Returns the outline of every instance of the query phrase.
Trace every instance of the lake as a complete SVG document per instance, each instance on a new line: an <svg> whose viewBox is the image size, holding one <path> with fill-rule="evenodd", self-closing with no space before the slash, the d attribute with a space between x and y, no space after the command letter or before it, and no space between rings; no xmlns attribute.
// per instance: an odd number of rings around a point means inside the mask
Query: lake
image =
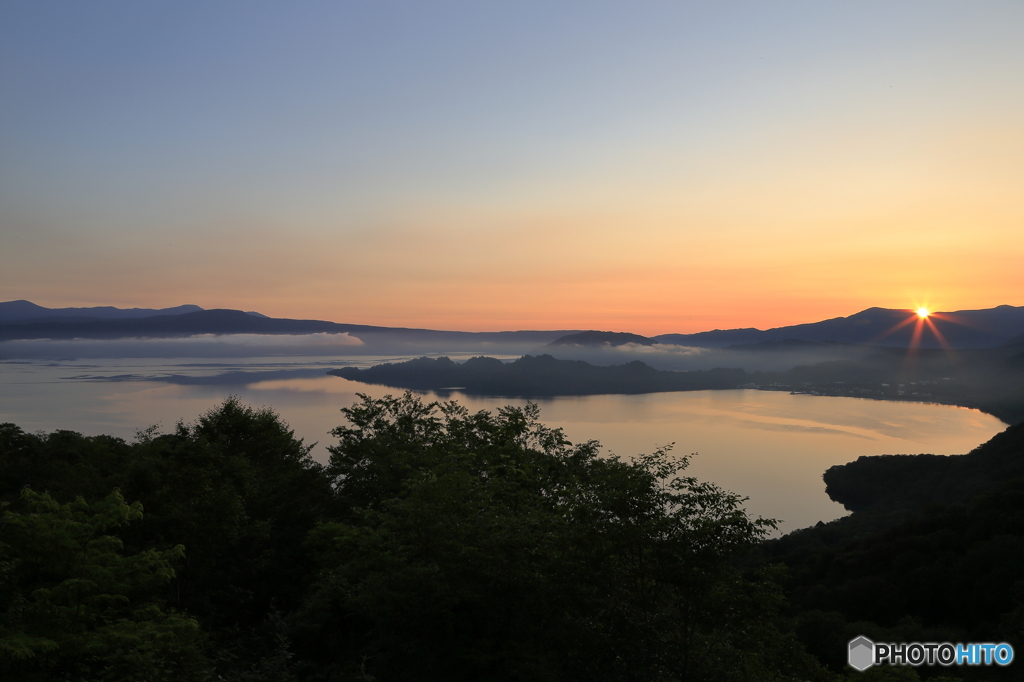
<svg viewBox="0 0 1024 682"><path fill-rule="evenodd" d="M745 507L753 514L782 520L780 529L787 531L843 516L846 510L826 497L821 475L830 466L877 454L964 454L1005 428L1000 420L975 410L942 405L803 395L749 389L537 399L544 423L563 428L570 441L599 440L608 452L627 458L673 442L676 454L694 454L689 473L749 498ZM0 363L0 422L13 422L27 431L70 429L92 436L103 433L131 439L136 431L158 423L167 431L179 420L191 421L233 393L251 405L273 407L307 443L318 442L312 453L319 461L326 461L331 429L343 422L339 409L355 402L357 392L378 397L401 390L357 383L324 374L328 369L348 364L365 367L385 358L272 358L234 360L190 358L172 359L7 360ZM473 411L526 402L520 399L468 397L455 392L450 395Z"/></svg>

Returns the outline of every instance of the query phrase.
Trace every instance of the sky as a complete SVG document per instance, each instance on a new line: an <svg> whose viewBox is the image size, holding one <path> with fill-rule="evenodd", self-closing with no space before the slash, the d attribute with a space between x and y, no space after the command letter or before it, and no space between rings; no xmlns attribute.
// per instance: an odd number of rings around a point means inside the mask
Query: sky
<svg viewBox="0 0 1024 682"><path fill-rule="evenodd" d="M0 300L27 299L44 306L166 307L184 304L258 311L273 316L440 329L600 329L652 334L738 327L774 327L848 315L871 306L955 311L1024 302L1024 2L391 2L64 2L0 0Z"/></svg>

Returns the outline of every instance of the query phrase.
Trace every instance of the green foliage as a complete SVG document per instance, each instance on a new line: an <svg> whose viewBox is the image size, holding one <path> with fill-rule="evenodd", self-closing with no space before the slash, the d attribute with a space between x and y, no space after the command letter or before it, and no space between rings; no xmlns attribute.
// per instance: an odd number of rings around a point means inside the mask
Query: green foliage
<svg viewBox="0 0 1024 682"><path fill-rule="evenodd" d="M426 404L408 393L402 398L369 399L342 411L351 423L332 432L341 442L331 449L330 473L346 512L338 522L321 525L309 536L322 572L315 592L292 621L303 653L342 674L388 680L471 679L588 680L783 679L795 669L815 675L815 666L773 624L781 597L764 574L742 575L732 560L763 537L774 523L745 515L738 497L682 474L688 458L671 458L667 448L629 462L599 456L596 442L571 445L560 431L541 426L536 405L472 414L456 403Z"/></svg>
<svg viewBox="0 0 1024 682"><path fill-rule="evenodd" d="M309 458L309 451L272 410L250 408L231 398L190 424L180 423L171 434L158 434L155 429L140 431L135 444L108 437L86 437L65 430L49 434L26 434L12 424L0 425L0 498L21 506L20 491L25 484L68 498L101 499L117 487L127 499L140 501L147 511L144 521L111 528L111 535L124 544L129 555L158 550L175 561L173 578L152 588L162 609L188 613L203 625L203 651L224 679L255 679L256 670L276 670L292 656L280 630L272 631L262 625L275 609L294 610L313 576L305 541L306 533L329 514L333 493L321 466ZM275 671L265 679L285 679Z"/></svg>
<svg viewBox="0 0 1024 682"><path fill-rule="evenodd" d="M881 641L1000 641L1005 639L1017 647L1021 641L1021 628L1015 624L1014 602L1010 597L1024 585L1024 480L1009 481L1001 490L982 496L966 506L931 507L915 517L896 526L821 543L824 528L769 543L768 555L791 566L790 600L801 613L799 630L809 649L836 668L841 645L859 633Z"/></svg>
<svg viewBox="0 0 1024 682"><path fill-rule="evenodd" d="M181 546L165 551L149 550L126 554L122 541L105 532L142 518L141 504L127 505L118 491L91 505L80 499L61 505L48 494L25 489L22 493L23 511L4 510L2 521L0 604L0 669L7 679L73 679L136 680L187 679L197 659L198 624L193 619L161 609L154 597L175 574L170 564L185 552Z"/></svg>
<svg viewBox="0 0 1024 682"><path fill-rule="evenodd" d="M744 570L740 560L774 525L745 515L740 498L686 475L687 457L673 458L667 448L631 461L600 457L597 443L570 444L560 431L542 426L536 405L472 414L456 403L428 404L410 396L361 401L342 411L349 422L336 430L329 466L321 466L272 410L247 407L234 398L168 434L142 430L134 443L67 432L28 435L13 425L0 425L0 501L6 502L0 560L0 673L12 679L161 680L216 679L229 681L465 679L510 680L807 680L827 677L779 618L786 605L772 569Z"/></svg>
<svg viewBox="0 0 1024 682"><path fill-rule="evenodd" d="M78 496L84 496L88 499L100 499L120 485L123 468L131 453L131 447L121 439L108 436L85 437L72 431L59 430L49 434L27 434L14 424L4 423L0 427L0 501L13 502L18 501L23 486L29 485L38 490L47 490L58 499L73 499Z"/></svg>
<svg viewBox="0 0 1024 682"><path fill-rule="evenodd" d="M299 603L310 572L304 542L305 534L328 513L333 495L328 480L303 444L272 410L251 408L232 396L191 424L179 423L173 433L160 435L153 429L141 431L135 444L106 436L88 437L69 431L28 435L12 424L0 424L0 500L15 501L24 485L49 492L59 499L99 500L117 487L127 499L140 501L147 510L145 522L120 529L117 534L130 548L168 550L183 544L186 552L166 593L174 606L215 627L260 623L276 602L278 608L292 609Z"/></svg>
<svg viewBox="0 0 1024 682"><path fill-rule="evenodd" d="M332 497L329 481L303 444L272 409L253 409L232 397L191 424L179 424L173 434L144 439L135 446L132 462L126 469L123 490L147 506L147 527L125 541L158 545L185 544L187 554L174 590L175 603L214 627L261 623L276 603L278 608L293 609L299 602L310 571L304 544L305 535L328 512Z"/></svg>

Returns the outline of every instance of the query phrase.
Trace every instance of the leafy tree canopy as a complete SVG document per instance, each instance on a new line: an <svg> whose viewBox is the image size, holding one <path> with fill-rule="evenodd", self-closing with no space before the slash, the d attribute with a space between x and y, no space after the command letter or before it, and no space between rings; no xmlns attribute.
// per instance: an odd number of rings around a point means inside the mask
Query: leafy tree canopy
<svg viewBox="0 0 1024 682"><path fill-rule="evenodd" d="M181 545L167 551L147 550L132 554L123 551L123 542L106 531L142 518L140 504L127 505L118 491L91 505L81 498L71 503L59 504L50 495L25 488L21 494L26 512L4 511L0 525L3 531L0 555L0 670L8 680L82 679L111 680L130 679L167 680L189 678L198 657L197 640L200 628L195 620L161 609L156 596L175 573L170 563L184 554Z"/></svg>
<svg viewBox="0 0 1024 682"><path fill-rule="evenodd" d="M747 517L739 497L685 475L688 457L672 457L668 447L630 461L600 456L597 442L571 444L560 430L540 425L537 405L471 413L456 403L426 403L408 393L401 397L368 398L342 411L350 423L336 429L328 470L345 513L338 521L320 525L309 537L321 575L304 609L294 617L296 647L340 674L371 675L380 680L478 679L591 680L788 679L795 674L814 676L817 669L773 623L781 598L764 574L742 575L733 560L775 527L772 521Z"/></svg>
<svg viewBox="0 0 1024 682"><path fill-rule="evenodd" d="M171 433L143 430L134 443L68 432L28 435L12 424L0 425L0 502L6 503L0 549L0 671L5 679L64 679L381 680L808 680L828 677L779 618L786 605L771 569L743 569L741 560L775 525L769 520L749 518L739 497L686 475L688 457L674 457L668 447L631 460L600 456L597 442L570 443L561 431L541 425L537 405L471 413L456 403L427 403L410 395L367 398L346 409L327 465L319 465L277 414L229 399L191 424L179 423Z"/></svg>

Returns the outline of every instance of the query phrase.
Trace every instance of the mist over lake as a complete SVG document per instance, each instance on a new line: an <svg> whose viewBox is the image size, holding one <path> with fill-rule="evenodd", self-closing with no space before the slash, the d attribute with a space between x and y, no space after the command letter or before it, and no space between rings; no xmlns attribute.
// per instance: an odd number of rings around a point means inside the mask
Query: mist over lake
<svg viewBox="0 0 1024 682"><path fill-rule="evenodd" d="M626 458L673 443L676 455L694 454L689 472L751 499L745 505L752 514L781 519L783 532L844 516L845 510L826 496L821 476L827 468L868 454L965 454L1006 427L999 419L975 410L936 404L797 395L781 392L738 389L733 390L563 397L537 399L544 423L562 428L572 442L597 439L609 453ZM190 422L234 393L250 405L274 408L307 443L318 443L312 454L318 461L327 461L326 447L335 443L328 431L343 422L339 410L352 404L360 392L375 397L403 392L399 389L358 383L324 373L342 365L364 366L408 357L333 356L231 358L211 357L111 359L7 360L0 363L0 422L13 422L27 431L69 429L88 435L109 434L131 440L137 430L157 424L166 432L179 420ZM430 400L457 400L473 411L525 404L526 399L466 396L454 390L425 395Z"/></svg>

